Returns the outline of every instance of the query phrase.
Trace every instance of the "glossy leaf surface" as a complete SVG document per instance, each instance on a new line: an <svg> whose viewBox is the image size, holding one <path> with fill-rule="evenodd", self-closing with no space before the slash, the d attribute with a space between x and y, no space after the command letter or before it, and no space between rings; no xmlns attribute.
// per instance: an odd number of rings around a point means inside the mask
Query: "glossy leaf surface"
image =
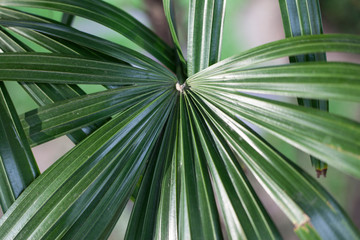
<svg viewBox="0 0 360 240"><path fill-rule="evenodd" d="M197 0L190 0L189 5L188 39L188 77L198 72L219 61L221 52L221 46L223 25L226 0L211 0L207 1Z"/></svg>
<svg viewBox="0 0 360 240"><path fill-rule="evenodd" d="M163 114L168 113L169 101L164 101L172 96L168 90L165 94L158 94L144 100L109 122L67 154L37 179L21 196L6 216L0 220L0 230L5 238L27 238L32 237L39 238L56 233L56 237L65 234L85 210L87 205L93 200L98 200L96 205L108 218L100 218L101 221L110 221L118 211L107 212L101 205L115 200L120 208L130 198L131 186L135 186L142 168L144 159L152 148L154 141L150 139L156 139L162 126L158 120L161 116L164 125ZM85 227L85 233L79 236L95 238L108 233L109 224L96 224L96 228ZM111 198L96 198L96 194L106 194L102 186L106 183L105 179L109 179L108 187L122 196L122 198L117 197ZM121 178L117 181L105 172L109 169L110 173L123 170L123 174L115 175ZM129 147L117 149L118 144ZM129 160L127 165L120 164L125 160ZM74 211L62 211L74 207ZM102 214L94 214L93 217L98 218ZM129 154L133 155L132 161L128 159ZM127 194L120 189L128 189ZM129 175L131 168L135 173ZM111 187L113 182L118 187ZM51 180L52 184L48 181L55 178L56 182ZM146 128L151 128L151 131L146 131ZM136 160L138 164L130 163ZM92 219L91 224L97 223ZM86 224L82 220L79 224ZM32 204L36 198L36 204ZM48 214L49 210L54 214ZM80 200L81 204L76 205ZM143 134L138 134L142 130Z"/></svg>
<svg viewBox="0 0 360 240"><path fill-rule="evenodd" d="M218 130L232 149L241 159L248 169L253 173L257 180L291 221L302 236L306 239L319 235L324 238L342 238L355 239L360 236L358 231L341 209L318 183L304 172L293 167L294 164L283 156L262 138L256 133L237 118L234 118L207 100L203 101L196 94L191 93L192 98L197 102L197 106L208 116L214 126L213 131ZM314 233L314 227L317 233ZM210 128L211 124L207 123Z"/></svg>
<svg viewBox="0 0 360 240"><path fill-rule="evenodd" d="M100 61L90 60L78 57L72 57L58 56L50 54L30 53L25 54L0 54L0 64L0 80L9 80L46 83L71 83L94 84L116 85L143 84L158 82L172 82L169 78L160 74L156 74L137 68L125 65Z"/></svg>
<svg viewBox="0 0 360 240"><path fill-rule="evenodd" d="M188 80L189 82L196 78L201 77L210 76L217 73L227 71L244 69L262 63L280 58L285 57L316 52L335 52L360 53L360 38L358 35L334 34L324 34L326 35L307 36L303 36L285 39L273 42L256 47L229 58L223 60L192 76Z"/></svg>
<svg viewBox="0 0 360 240"><path fill-rule="evenodd" d="M210 91L214 89L221 91L236 92L240 91L252 93L268 94L288 96L316 98L323 99L336 99L352 101L360 101L360 93L360 65L348 63L322 63L300 64L302 63L277 66L254 68L247 70L240 70L226 71L222 73L215 74L209 77L197 78L189 83L190 87L199 88Z"/></svg>
<svg viewBox="0 0 360 240"><path fill-rule="evenodd" d="M216 90L210 92L208 91L196 90L204 97L215 103L217 107L225 111L234 118L240 118L248 121L265 129L296 147L328 163L328 164L356 177L360 177L360 127L357 122L322 111L300 107L285 103L260 98L241 93L226 93Z"/></svg>
<svg viewBox="0 0 360 240"><path fill-rule="evenodd" d="M284 27L286 37L300 36L305 35L315 35L323 33L321 18L320 7L319 0L306 0L305 4L297 1L291 0L280 0L280 6ZM290 62L301 62L326 61L326 57L325 53L314 53L316 54L311 54L294 56L290 57ZM324 100L308 99L298 98L299 105L302 105L307 107L311 107L327 111L329 110L329 102ZM326 176L327 168L327 164L320 161L312 156L310 156L312 164L315 167L318 177L322 175Z"/></svg>
<svg viewBox="0 0 360 240"><path fill-rule="evenodd" d="M40 0L1 0L0 6L12 6L14 7L19 6L41 8L54 10L68 13L95 21L118 32L133 41L138 45L148 51L161 61L171 69L174 67L173 60L173 50L168 46L150 30L134 18L122 10L103 1L91 0L80 1L62 0L54 0L45 2ZM136 34L132 29L137 29Z"/></svg>
<svg viewBox="0 0 360 240"><path fill-rule="evenodd" d="M135 201L125 239L281 239L278 230L253 189L246 173L248 171L291 221L294 231L300 239L359 239L359 232L340 207L321 185L283 155L249 126L255 125L292 145L328 163L334 168L360 179L360 130L358 122L326 112L269 99L261 94L308 98L360 101L360 65L351 63L310 62L275 65L272 61L283 57L311 59L332 51L360 53L360 37L355 35L321 35L293 37L259 46L219 62L225 6L225 0L189 1L188 41L186 53L182 51L178 36L186 36L176 24L177 1L163 0L164 10L175 48L168 46L150 30L130 15L105 1L89 0L0 0L0 57L0 81L18 81L41 107L20 116L21 122L14 123L7 116L17 116L15 110L4 110L0 118L8 124L0 134L11 134L12 126L25 131L20 140L29 140L33 146L65 134L71 137L77 145L42 174L15 201L4 165L0 165L1 200L14 202L0 221L0 239L107 239L129 200ZM319 13L314 12L316 0L300 1L286 0L295 4L287 9L291 22L286 26L290 32L299 26L300 34L316 33L321 26ZM72 18L84 18L101 24L127 37L148 53L142 53L105 39L86 33L82 26L72 27ZM31 8L55 10L62 16L61 21L26 12ZM77 84L101 85L102 92L87 94ZM17 147L12 138L1 146ZM45 53L34 52L33 43L39 45Z"/></svg>
<svg viewBox="0 0 360 240"><path fill-rule="evenodd" d="M1 208L5 213L15 200L40 173L22 128L17 114L6 88L4 83L0 81L0 143L0 170L2 174L1 179L0 192Z"/></svg>
<svg viewBox="0 0 360 240"><path fill-rule="evenodd" d="M22 125L31 145L37 145L73 131L96 122L100 120L104 120L131 107L155 92L155 90L159 91L164 88L158 86L149 86L145 87L123 88L104 91L102 92L70 99L45 106L26 113L21 116Z"/></svg>
<svg viewBox="0 0 360 240"><path fill-rule="evenodd" d="M201 122L202 117L206 118L206 116L200 117L194 108L192 108L193 120L196 124L197 131L193 131L199 136L199 141L202 145L197 147L203 150L204 157L207 161L209 171L213 179L212 183L218 204L219 211L222 212L223 220L226 227L226 233L223 234L231 239L256 239L260 238L273 239L281 239L273 223L266 212L244 174L235 156L219 132L210 125L209 121ZM205 126L209 127L208 131Z"/></svg>

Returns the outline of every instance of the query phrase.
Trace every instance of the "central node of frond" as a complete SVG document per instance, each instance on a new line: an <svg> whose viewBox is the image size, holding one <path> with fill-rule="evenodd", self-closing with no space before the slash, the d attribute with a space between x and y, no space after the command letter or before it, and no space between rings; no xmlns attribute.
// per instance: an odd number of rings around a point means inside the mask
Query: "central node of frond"
<svg viewBox="0 0 360 240"><path fill-rule="evenodd" d="M177 82L176 85L176 89L181 93L183 93L186 87L186 83L183 83L181 86L179 82Z"/></svg>

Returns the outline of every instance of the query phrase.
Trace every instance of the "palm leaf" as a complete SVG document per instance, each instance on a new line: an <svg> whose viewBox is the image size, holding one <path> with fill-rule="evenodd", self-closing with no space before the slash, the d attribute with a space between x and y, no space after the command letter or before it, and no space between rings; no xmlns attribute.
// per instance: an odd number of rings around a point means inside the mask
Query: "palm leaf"
<svg viewBox="0 0 360 240"><path fill-rule="evenodd" d="M161 189L169 185L165 176L168 172L168 168L167 164L172 158L174 148L175 132L172 130L176 127L177 123L178 112L174 109L169 118L162 136L159 140L156 148L149 159L149 163L142 180L138 195L136 199L129 223L126 233L125 239L147 239L151 236L154 237L156 231L164 226L170 220L162 221L158 225L156 220L157 216L161 216L160 206L163 206L160 202L160 195L163 199L166 195L165 192L161 193ZM176 203L176 199L165 199L164 200L168 205ZM168 235L162 235L162 237L171 237ZM161 185L162 179L164 181Z"/></svg>
<svg viewBox="0 0 360 240"><path fill-rule="evenodd" d="M192 107L193 120L196 124L197 132L193 131L199 136L201 144L198 149L203 149L204 158L207 160L207 165L212 177L213 186L217 201L219 206L219 210L224 218L223 220L226 227L226 232L224 235L232 239L260 238L273 239L279 239L280 237L273 223L258 199L241 168L235 156L221 135L213 127L210 131L203 127L210 124L207 122L199 122L205 116L200 117L199 113Z"/></svg>
<svg viewBox="0 0 360 240"><path fill-rule="evenodd" d="M320 8L318 0L307 0L305 4L299 4L299 2L292 0L280 0L280 9L281 9L284 26L285 33L286 37L298 36L305 35L314 35L323 33L321 18ZM326 61L326 55L323 53L319 53L315 54L310 54L290 57L290 62L322 61ZM299 104L304 106L316 108L326 111L328 111L328 101L322 101L311 99L305 99L299 98L298 101ZM326 176L327 164L320 161L312 156L310 156L312 164L315 165L318 177L322 175Z"/></svg>
<svg viewBox="0 0 360 240"><path fill-rule="evenodd" d="M159 96L153 96L144 100L106 124L57 162L28 187L17 201L17 207L13 207L0 221L0 231L4 238L12 238L16 237L25 238L33 237L38 238L55 235L56 236L64 236L78 220L84 231L81 236L87 239L109 234L112 228L109 224L115 218L116 219L130 197L131 191L139 178L144 166L144 161L153 147L153 139L157 138L164 123L169 110L169 98L173 98L172 90ZM81 214L87 214L87 207L90 203L94 200L92 215L85 220L81 218ZM109 212L103 204L117 205L118 210ZM94 228L88 228L99 220L107 224L96 224ZM98 193L104 196L108 194L113 197L96 197ZM116 146L128 146L122 150ZM56 181L48 181L57 177ZM49 210L54 214L49 215ZM36 204L32 204L36 198ZM74 234L70 230L69 234Z"/></svg>
<svg viewBox="0 0 360 240"><path fill-rule="evenodd" d="M11 31L20 35L43 47L52 52L58 53L71 54L78 54L95 58L99 58L99 53L93 52L83 47L60 38L52 38L47 35L33 31L31 29L11 27L8 27ZM28 21L32 21L44 23L55 23L53 20L32 14L27 13L17 10L4 7L0 7L0 15L2 20L17 21L24 20ZM19 52L22 52L21 47L27 52L33 52L33 50L28 47L11 34L7 33L8 36L12 38L12 41L6 43L13 45L14 40L20 47Z"/></svg>
<svg viewBox="0 0 360 240"><path fill-rule="evenodd" d="M76 85L69 85L65 84L61 85L53 84L26 83L22 82L20 84L23 88L32 98L38 105L43 106L54 102L72 98L80 95L84 95L85 93L81 88ZM4 39L6 44L0 43L0 48L5 52L32 52L32 49L29 48L24 44L19 41L10 34L5 31L0 31L0 35L1 39ZM86 137L98 127L95 126L88 126L67 135L76 145L78 143ZM60 47L61 51L66 53L68 50L60 44L56 45ZM46 44L46 48L50 45ZM48 48L51 49L51 47Z"/></svg>
<svg viewBox="0 0 360 240"><path fill-rule="evenodd" d="M0 168L1 174L0 199L1 208L5 213L14 201L40 173L22 128L17 114L6 88L4 83L0 81L0 129L1 127L0 136Z"/></svg>
<svg viewBox="0 0 360 240"><path fill-rule="evenodd" d="M0 8L1 24L9 27L21 35L32 40L42 37L42 40L36 41L37 43L53 52L68 53L69 49L73 52L86 56L92 56L92 57L103 54L116 59L150 70L159 71L172 76L169 70L153 60L133 50L95 36L88 34L67 26L60 24L48 19L12 9L4 8Z"/></svg>
<svg viewBox="0 0 360 240"><path fill-rule="evenodd" d="M0 47L6 53L0 54L0 80L19 81L41 107L20 116L21 122L13 123L8 116L18 117L14 109L5 110L0 119L8 124L0 133L13 134L11 129L18 129L23 132L21 141L36 145L67 133L81 141L33 182L16 200L10 185L9 173L0 176L1 191L0 200L13 204L0 220L0 239L107 239L128 201L132 199L135 203L126 234L126 239L261 239L281 239L273 222L252 188L242 167L250 172L289 219L300 239L358 239L360 234L341 208L317 182L284 156L250 127L251 123L354 177L360 178L360 128L357 122L319 110L250 95L254 93L274 94L297 97L359 101L359 64L314 62L273 65L271 61L282 57L307 56L322 56L328 51L360 53L360 37L352 35L320 35L294 37L263 45L219 62L225 1L190 1L189 11L188 62L184 58L178 38L172 0L164 0L164 9L176 49L169 47L147 28L123 11L103 1L89 0L78 1L64 0L0 0ZM156 59L104 39L83 32L70 26L72 17L81 17L95 21L120 33L153 55ZM6 6L43 8L62 12L62 22L8 8ZM85 94L76 84L101 84L109 89L93 94ZM307 15L299 16L305 27L308 16L310 23L319 26L320 16L310 11L314 6L308 8ZM51 53L36 53L17 36L19 35L47 49ZM299 5L299 13L304 14L304 5ZM89 123L91 134L84 132ZM7 171L2 163L0 173ZM2 102L11 102L6 96ZM12 147L11 140L4 145Z"/></svg>
<svg viewBox="0 0 360 240"><path fill-rule="evenodd" d="M103 1L91 0L76 2L69 0L57 0L44 2L39 0L20 0L10 1L4 0L0 2L0 6L11 6L15 7L19 6L49 9L63 12L89 19L99 23L116 31L133 41L138 45L148 51L171 69L174 69L173 56L173 50L168 46L157 36L150 30L134 18L122 10ZM132 29L137 29L136 34Z"/></svg>
<svg viewBox="0 0 360 240"><path fill-rule="evenodd" d="M294 37L273 42L256 47L229 58L225 59L190 77L187 81L189 83L196 78L208 76L218 73L223 73L226 71L245 69L266 62L284 57L315 52L337 52L356 53L360 53L360 38L358 35L334 34L325 34L327 35L306 36Z"/></svg>
<svg viewBox="0 0 360 240"><path fill-rule="evenodd" d="M296 234L303 239L311 239L318 238L318 235L325 239L333 239L339 238L356 239L360 236L357 229L339 207L321 186L305 173L293 167L294 164L283 156L255 132L238 119L233 117L216 106L207 100L203 100L195 93L189 92L191 96L196 102L199 109L208 117L211 122L207 122L207 126L214 132L219 131L231 148L241 159L246 166L254 175L258 181L294 225Z"/></svg>
<svg viewBox="0 0 360 240"><path fill-rule="evenodd" d="M225 0L211 0L207 1L195 0L191 0L189 4L188 42L188 77L198 72L219 61L221 52L222 31L225 11Z"/></svg>
<svg viewBox="0 0 360 240"><path fill-rule="evenodd" d="M157 74L141 69L121 64L111 63L103 61L89 60L84 58L73 56L69 57L61 56L57 56L52 54L30 53L22 54L0 54L0 61L4 63L0 65L1 80L8 80L29 82L52 83L95 84L114 85L143 84L151 82L172 82L169 78L159 73Z"/></svg>
<svg viewBox="0 0 360 240"><path fill-rule="evenodd" d="M90 125L96 122L107 119L114 115L127 109L136 104L156 91L160 92L165 88L157 85L151 86L152 85L144 87L128 87L105 91L89 95L83 96L44 106L26 113L20 116L22 125L30 143L33 146L46 142L60 136L70 133L79 128Z"/></svg>
<svg viewBox="0 0 360 240"><path fill-rule="evenodd" d="M190 85L193 88L206 90L210 91L214 90L230 92L242 92L289 96L317 98L322 99L335 99L351 101L359 101L360 81L359 77L360 73L360 65L348 63L330 63L320 62L318 63L301 63L286 65L254 68L243 70L234 70L216 74L206 77L200 77L193 80Z"/></svg>
<svg viewBox="0 0 360 240"><path fill-rule="evenodd" d="M179 40L177 34L175 16L173 2L172 0L163 0L164 11L169 27L173 42L175 46L176 50L177 60L180 63L176 65L178 66L176 72L178 76L180 83L184 82L186 78L186 75L187 63L183 55L183 54Z"/></svg>
<svg viewBox="0 0 360 240"><path fill-rule="evenodd" d="M191 121L189 117L189 107L184 96L180 95L180 109L178 159L177 160L181 167L180 174L179 219L179 225L178 229L180 239L188 239L192 238L199 239L219 239L221 235L219 218L216 209L215 199L211 187L210 179L206 167L201 149L198 149L196 144L197 139L194 138L194 133ZM200 225L200 228L196 228L195 225Z"/></svg>
<svg viewBox="0 0 360 240"><path fill-rule="evenodd" d="M214 90L212 92L196 89L195 91L224 111L234 118L241 118L246 120L267 130L285 141L302 150L324 161L334 167L356 177L360 177L360 144L360 128L358 123L329 113L317 110L300 107L285 103L260 98L241 93L230 93Z"/></svg>

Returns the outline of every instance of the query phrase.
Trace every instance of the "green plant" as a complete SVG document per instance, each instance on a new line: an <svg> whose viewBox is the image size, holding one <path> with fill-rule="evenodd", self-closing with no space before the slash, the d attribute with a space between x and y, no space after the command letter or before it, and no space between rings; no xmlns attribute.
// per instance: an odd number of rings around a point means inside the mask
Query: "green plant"
<svg viewBox="0 0 360 240"><path fill-rule="evenodd" d="M356 178L360 178L360 127L358 123L327 112L327 99L360 101L360 65L351 63L325 62L325 52L332 51L360 53L360 37L353 35L321 35L321 20L317 1L280 0L287 39L263 45L219 62L225 0L190 1L187 55L186 61L177 38L171 0L164 0L164 7L175 48L171 48L140 23L123 11L102 1L90 0L0 0L0 45L3 52L0 56L0 81L17 81L41 107L18 117L4 84L0 82L1 92L0 105L1 207L6 212L0 221L0 239L102 239L108 236L129 199L134 199L135 203L127 231L126 239L209 239L226 237L230 239L280 239L279 233L249 183L240 163L252 174L291 221L298 236L302 239L359 239L359 232L343 211L321 185L278 151L246 124L249 122L262 128L311 155L321 174L325 171L323 162ZM157 61L130 49L69 27L71 16L78 16L95 21L120 33L151 54ZM65 134L77 145L40 176L30 148ZM66 13L62 23L9 7L25 7L50 9ZM298 97L301 104L321 108L317 109L267 99L250 93L271 94ZM103 84L107 90L87 95L77 84ZM46 49L51 53L35 53L18 35L30 39ZM280 57L290 57L291 63L280 66L268 63Z"/></svg>

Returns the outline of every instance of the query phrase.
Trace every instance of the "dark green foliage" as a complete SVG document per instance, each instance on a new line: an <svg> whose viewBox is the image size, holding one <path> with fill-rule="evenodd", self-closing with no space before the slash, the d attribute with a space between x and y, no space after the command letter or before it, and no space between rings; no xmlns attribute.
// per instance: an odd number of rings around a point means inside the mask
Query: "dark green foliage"
<svg viewBox="0 0 360 240"><path fill-rule="evenodd" d="M5 214L0 220L0 239L107 239L129 200L135 201L125 239L281 239L281 235L253 189L245 172L249 171L294 225L294 232L302 239L359 239L359 232L344 212L320 184L277 150L248 125L250 123L284 140L291 145L317 158L318 164L325 164L360 179L360 127L357 122L321 110L268 99L258 93L310 99L316 104L333 100L360 101L360 64L317 61L304 61L309 58L324 60L325 52L332 51L360 53L360 37L355 35L321 35L321 20L317 1L307 1L308 5L287 8L286 4L293 1L280 1L283 12L285 31L289 38L257 47L221 61L221 43L226 1L218 0L190 0L187 54L185 58L177 36L174 1L164 0L164 9L174 47L170 47L148 28L122 10L103 1L91 0L0 0L0 80L18 82L40 107L18 117L4 83L0 82L0 141L0 202ZM29 148L63 135L69 136L76 145L40 176ZM152 56L148 57L139 52L71 27L73 19L78 17L93 20L122 34ZM21 7L55 10L64 13L61 22L28 13ZM86 94L77 84L102 85L104 90L93 94ZM20 36L34 42L49 52L45 53L34 51ZM275 65L272 60L290 56L291 64ZM304 16L302 24L286 21L296 16ZM297 32L311 25L319 32Z"/></svg>

